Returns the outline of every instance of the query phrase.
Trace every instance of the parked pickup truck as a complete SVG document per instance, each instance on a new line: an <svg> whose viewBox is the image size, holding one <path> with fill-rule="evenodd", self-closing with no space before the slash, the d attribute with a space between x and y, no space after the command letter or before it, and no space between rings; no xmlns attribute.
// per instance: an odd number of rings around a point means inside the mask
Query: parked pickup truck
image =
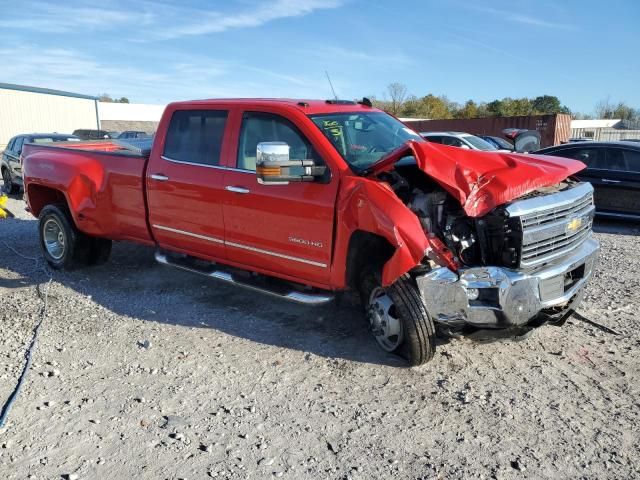
<svg viewBox="0 0 640 480"><path fill-rule="evenodd" d="M112 240L134 242L155 247L157 261L305 304L328 303L337 293L349 290L359 293L373 336L384 350L402 355L414 366L433 358L436 330L451 334L472 329L510 329L517 333L547 323L561 324L576 309L594 266L600 246L592 237L593 202L591 184L578 182L571 176L585 167L580 161L546 156L475 152L426 142L394 117L372 107L370 101L199 100L169 104L152 143L132 145L110 140L52 145L27 145L23 154L26 201L32 214L39 218L40 241L45 259L54 269L102 263L108 259Z"/></svg>

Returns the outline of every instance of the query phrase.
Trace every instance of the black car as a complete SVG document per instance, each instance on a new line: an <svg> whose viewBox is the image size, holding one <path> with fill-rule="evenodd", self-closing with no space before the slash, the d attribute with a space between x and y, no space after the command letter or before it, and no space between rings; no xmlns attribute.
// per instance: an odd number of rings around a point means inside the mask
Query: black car
<svg viewBox="0 0 640 480"><path fill-rule="evenodd" d="M77 136L66 134L52 133L54 134L26 134L18 135L10 139L8 144L2 155L0 162L0 168L5 190L9 193L14 194L19 192L22 186L22 171L20 161L20 157L24 145L28 143L39 143L69 141L76 141L80 140Z"/></svg>
<svg viewBox="0 0 640 480"><path fill-rule="evenodd" d="M111 133L107 131L103 130L83 129L78 129L73 132L73 135L77 136L82 140L101 140L108 139L112 138Z"/></svg>
<svg viewBox="0 0 640 480"><path fill-rule="evenodd" d="M503 150L514 151L515 149L512 143L502 138L494 136L484 135L476 135L479 137L493 145L498 149Z"/></svg>
<svg viewBox="0 0 640 480"><path fill-rule="evenodd" d="M595 192L594 200L597 214L609 217L640 219L640 144L633 142L601 142L589 141L589 142L565 144L539 150L534 154L550 155L580 160L587 165L586 169L578 172L577 176L580 180L589 182L593 185Z"/></svg>

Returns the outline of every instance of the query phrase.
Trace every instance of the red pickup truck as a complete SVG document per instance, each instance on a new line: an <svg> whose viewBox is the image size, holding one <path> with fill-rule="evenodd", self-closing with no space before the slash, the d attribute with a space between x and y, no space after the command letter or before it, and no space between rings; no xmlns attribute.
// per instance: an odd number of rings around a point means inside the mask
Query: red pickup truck
<svg viewBox="0 0 640 480"><path fill-rule="evenodd" d="M157 261L309 305L331 301L337 291L354 290L362 300L372 333L383 349L403 355L412 366L424 363L434 355L436 330L450 334L475 329L530 329L546 322L561 324L576 308L600 250L591 233L594 211L591 186L571 177L585 166L577 161L546 156L475 152L428 143L395 118L372 107L370 102L249 99L178 102L167 106L153 143L132 145L113 140L50 145L26 145L23 155L25 194L29 210L38 218L42 254L54 269L102 263L109 257L112 240L135 242L155 247Z"/></svg>

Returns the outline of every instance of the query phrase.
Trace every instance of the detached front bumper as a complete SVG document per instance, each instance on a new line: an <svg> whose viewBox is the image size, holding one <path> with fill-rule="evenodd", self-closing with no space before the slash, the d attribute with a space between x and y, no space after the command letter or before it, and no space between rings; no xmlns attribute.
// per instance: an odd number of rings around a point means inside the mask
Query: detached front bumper
<svg viewBox="0 0 640 480"><path fill-rule="evenodd" d="M434 321L456 327L470 325L482 328L504 328L525 325L543 315L551 319L558 318L570 310L575 310L583 297L583 288L593 272L599 252L599 243L590 237L570 255L538 270L526 272L497 267L481 267L462 269L457 273L442 267L420 276L416 280L427 309Z"/></svg>

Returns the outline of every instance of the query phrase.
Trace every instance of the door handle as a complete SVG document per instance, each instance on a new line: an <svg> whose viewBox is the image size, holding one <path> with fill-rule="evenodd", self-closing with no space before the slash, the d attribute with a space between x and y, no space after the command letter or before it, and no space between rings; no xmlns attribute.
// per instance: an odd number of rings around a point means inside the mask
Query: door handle
<svg viewBox="0 0 640 480"><path fill-rule="evenodd" d="M246 194L250 193L250 190L246 188L242 187L232 186L227 186L226 185L225 190L236 193L242 194Z"/></svg>
<svg viewBox="0 0 640 480"><path fill-rule="evenodd" d="M164 182L169 180L169 177L166 176L162 174L152 174L151 177L151 179L158 181Z"/></svg>
<svg viewBox="0 0 640 480"><path fill-rule="evenodd" d="M608 179L603 178L602 181L606 183L611 183L615 184L620 183L622 182L620 180L616 180Z"/></svg>

